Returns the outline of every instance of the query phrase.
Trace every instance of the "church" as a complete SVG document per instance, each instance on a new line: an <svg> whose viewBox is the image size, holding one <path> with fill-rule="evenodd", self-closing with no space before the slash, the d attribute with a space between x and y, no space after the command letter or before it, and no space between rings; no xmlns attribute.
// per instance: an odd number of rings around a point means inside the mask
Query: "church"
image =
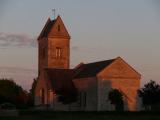
<svg viewBox="0 0 160 120"><path fill-rule="evenodd" d="M140 83L141 75L131 66L124 60L120 57L115 58L107 60L90 63L81 63L71 69L70 66L70 36L60 16L57 16L54 20L48 19L38 38L38 79L35 90L35 106L38 108L44 108L42 109L48 108L57 111L110 111L115 110L114 104L113 106L108 99L109 92L113 89L118 89L122 93L123 97L124 106L124 110L129 111L136 111L140 109L139 100L137 93L137 91L140 87Z"/></svg>

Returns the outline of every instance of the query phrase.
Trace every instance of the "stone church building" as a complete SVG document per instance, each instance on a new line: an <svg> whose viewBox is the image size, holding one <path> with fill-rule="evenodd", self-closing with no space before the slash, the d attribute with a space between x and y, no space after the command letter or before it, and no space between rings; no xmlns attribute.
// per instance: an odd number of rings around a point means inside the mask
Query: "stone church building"
<svg viewBox="0 0 160 120"><path fill-rule="evenodd" d="M46 23L38 38L38 80L35 91L35 106L42 108L46 107L54 110L69 111L107 111L114 110L115 108L108 99L108 94L111 90L115 88L119 90L123 94L124 110L134 111L139 110L139 104L138 100L137 91L140 87L140 83L141 75L125 61L120 57L115 58L107 60L90 63L81 63L74 68L70 69L70 36L60 16L53 20L49 18Z"/></svg>

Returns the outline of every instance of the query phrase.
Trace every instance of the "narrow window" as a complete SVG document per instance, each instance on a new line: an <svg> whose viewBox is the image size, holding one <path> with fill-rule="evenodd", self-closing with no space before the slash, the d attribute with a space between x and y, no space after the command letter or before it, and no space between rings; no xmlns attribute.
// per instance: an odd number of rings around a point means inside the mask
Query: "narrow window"
<svg viewBox="0 0 160 120"><path fill-rule="evenodd" d="M58 25L58 31L60 31L60 25Z"/></svg>
<svg viewBox="0 0 160 120"><path fill-rule="evenodd" d="M56 52L55 50L56 54L56 57L58 60L59 56L59 49L60 48L56 47Z"/></svg>
<svg viewBox="0 0 160 120"><path fill-rule="evenodd" d="M79 92L79 104L81 108L82 105L82 92Z"/></svg>
<svg viewBox="0 0 160 120"><path fill-rule="evenodd" d="M62 48L56 47L56 51L55 52L57 60L58 58L62 58L62 52L63 52Z"/></svg>
<svg viewBox="0 0 160 120"><path fill-rule="evenodd" d="M80 92L79 95L79 103L81 107L85 108L87 104L87 100L86 102L87 98L86 100L87 96L87 93L85 92Z"/></svg>
<svg viewBox="0 0 160 120"><path fill-rule="evenodd" d="M42 50L42 57L45 58L45 52L46 52L44 47Z"/></svg>
<svg viewBox="0 0 160 120"><path fill-rule="evenodd" d="M86 92L83 93L84 101L83 106L86 107Z"/></svg>
<svg viewBox="0 0 160 120"><path fill-rule="evenodd" d="M41 89L40 92L41 104L44 104L45 102L45 100L44 89Z"/></svg>

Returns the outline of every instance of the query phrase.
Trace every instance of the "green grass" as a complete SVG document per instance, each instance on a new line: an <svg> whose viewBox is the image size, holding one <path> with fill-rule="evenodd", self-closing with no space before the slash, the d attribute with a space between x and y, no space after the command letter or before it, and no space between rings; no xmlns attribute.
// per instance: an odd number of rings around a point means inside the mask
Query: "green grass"
<svg viewBox="0 0 160 120"><path fill-rule="evenodd" d="M29 110L31 111L19 111L19 116L13 117L0 117L0 120L160 120L160 112L63 112L45 111L33 111Z"/></svg>

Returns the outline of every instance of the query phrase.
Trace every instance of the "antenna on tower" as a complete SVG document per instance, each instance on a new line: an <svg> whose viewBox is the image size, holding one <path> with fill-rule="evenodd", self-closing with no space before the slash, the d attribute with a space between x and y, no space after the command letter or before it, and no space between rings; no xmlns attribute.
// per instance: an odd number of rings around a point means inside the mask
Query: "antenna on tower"
<svg viewBox="0 0 160 120"><path fill-rule="evenodd" d="M53 14L54 16L54 20L56 16L55 14L57 14L55 12L57 11L54 9L52 9Z"/></svg>

